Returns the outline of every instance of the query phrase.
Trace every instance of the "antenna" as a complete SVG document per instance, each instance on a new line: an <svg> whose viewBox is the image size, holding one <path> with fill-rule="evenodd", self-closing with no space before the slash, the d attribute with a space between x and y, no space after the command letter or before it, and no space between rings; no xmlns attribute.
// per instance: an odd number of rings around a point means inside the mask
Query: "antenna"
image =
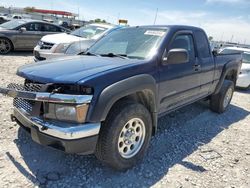
<svg viewBox="0 0 250 188"><path fill-rule="evenodd" d="M118 14L117 21L118 25L119 23L120 15L120 11Z"/></svg>
<svg viewBox="0 0 250 188"><path fill-rule="evenodd" d="M224 35L224 31L221 36L221 41L223 41Z"/></svg>
<svg viewBox="0 0 250 188"><path fill-rule="evenodd" d="M158 14L158 9L157 7L156 12L154 22L154 26L156 23L156 22Z"/></svg>
<svg viewBox="0 0 250 188"><path fill-rule="evenodd" d="M78 22L79 26L81 26L80 21L80 10L79 1L78 4ZM80 54L82 51L82 46L80 38L79 39L78 43L79 41Z"/></svg>

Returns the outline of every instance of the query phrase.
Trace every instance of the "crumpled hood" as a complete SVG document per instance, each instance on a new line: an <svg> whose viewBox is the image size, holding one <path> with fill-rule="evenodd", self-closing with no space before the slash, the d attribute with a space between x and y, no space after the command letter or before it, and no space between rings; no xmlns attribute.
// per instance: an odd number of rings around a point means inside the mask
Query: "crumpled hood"
<svg viewBox="0 0 250 188"><path fill-rule="evenodd" d="M137 60L129 60L117 58L100 57L90 56L75 56L72 57L50 61L46 61L23 66L18 69L17 74L18 75L25 78L36 82L45 83L55 83L74 84L81 80L81 81L86 80L90 77L97 76L106 72L111 71L118 68L126 66L130 66Z"/></svg>
<svg viewBox="0 0 250 188"><path fill-rule="evenodd" d="M86 40L86 38L84 38L80 37L65 33L61 33L57 34L53 34L44 36L41 40L41 41L55 44L66 43L70 43L78 41Z"/></svg>

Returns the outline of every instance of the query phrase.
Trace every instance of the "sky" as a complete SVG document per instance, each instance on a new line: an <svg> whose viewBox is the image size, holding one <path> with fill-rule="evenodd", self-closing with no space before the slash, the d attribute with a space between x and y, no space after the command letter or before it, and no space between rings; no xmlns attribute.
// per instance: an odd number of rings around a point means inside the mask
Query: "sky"
<svg viewBox="0 0 250 188"><path fill-rule="evenodd" d="M156 24L170 25L177 24L197 26L202 28L211 36L216 40L220 40L244 43L250 44L250 0L125 0L121 1L117 0L0 0L0 6L26 7L31 6L39 8L68 11L79 14L81 19L88 20L98 18L104 19L111 23L117 23L118 18L123 19L127 19L130 26L139 25L153 25L155 20L157 9L158 9Z"/></svg>

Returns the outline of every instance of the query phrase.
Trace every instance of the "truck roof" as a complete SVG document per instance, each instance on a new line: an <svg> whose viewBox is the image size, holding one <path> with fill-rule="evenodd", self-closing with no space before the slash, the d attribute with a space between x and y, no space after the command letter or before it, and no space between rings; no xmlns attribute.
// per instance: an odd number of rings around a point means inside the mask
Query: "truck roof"
<svg viewBox="0 0 250 188"><path fill-rule="evenodd" d="M146 25L144 26L134 26L136 27L151 28L155 28L170 29L175 29L190 30L199 30L203 31L204 30L198 27L193 26L181 25Z"/></svg>
<svg viewBox="0 0 250 188"><path fill-rule="evenodd" d="M88 24L90 25L99 27L103 27L109 29L115 27L115 25L104 23L91 23L93 24Z"/></svg>

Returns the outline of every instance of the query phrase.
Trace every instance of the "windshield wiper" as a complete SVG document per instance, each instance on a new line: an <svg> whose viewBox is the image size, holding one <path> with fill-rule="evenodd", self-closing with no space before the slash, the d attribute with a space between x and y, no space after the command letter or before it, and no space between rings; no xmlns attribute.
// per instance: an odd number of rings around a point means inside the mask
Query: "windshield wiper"
<svg viewBox="0 0 250 188"><path fill-rule="evenodd" d="M124 59L129 59L126 54L116 54L112 53L109 53L105 54L100 54L100 56L109 57L118 57Z"/></svg>
<svg viewBox="0 0 250 188"><path fill-rule="evenodd" d="M76 34L68 33L71 35L79 37L83 37L81 36Z"/></svg>
<svg viewBox="0 0 250 188"><path fill-rule="evenodd" d="M95 54L90 52L82 52L78 54L81 55L92 56L96 56L99 57L100 55L99 54Z"/></svg>

